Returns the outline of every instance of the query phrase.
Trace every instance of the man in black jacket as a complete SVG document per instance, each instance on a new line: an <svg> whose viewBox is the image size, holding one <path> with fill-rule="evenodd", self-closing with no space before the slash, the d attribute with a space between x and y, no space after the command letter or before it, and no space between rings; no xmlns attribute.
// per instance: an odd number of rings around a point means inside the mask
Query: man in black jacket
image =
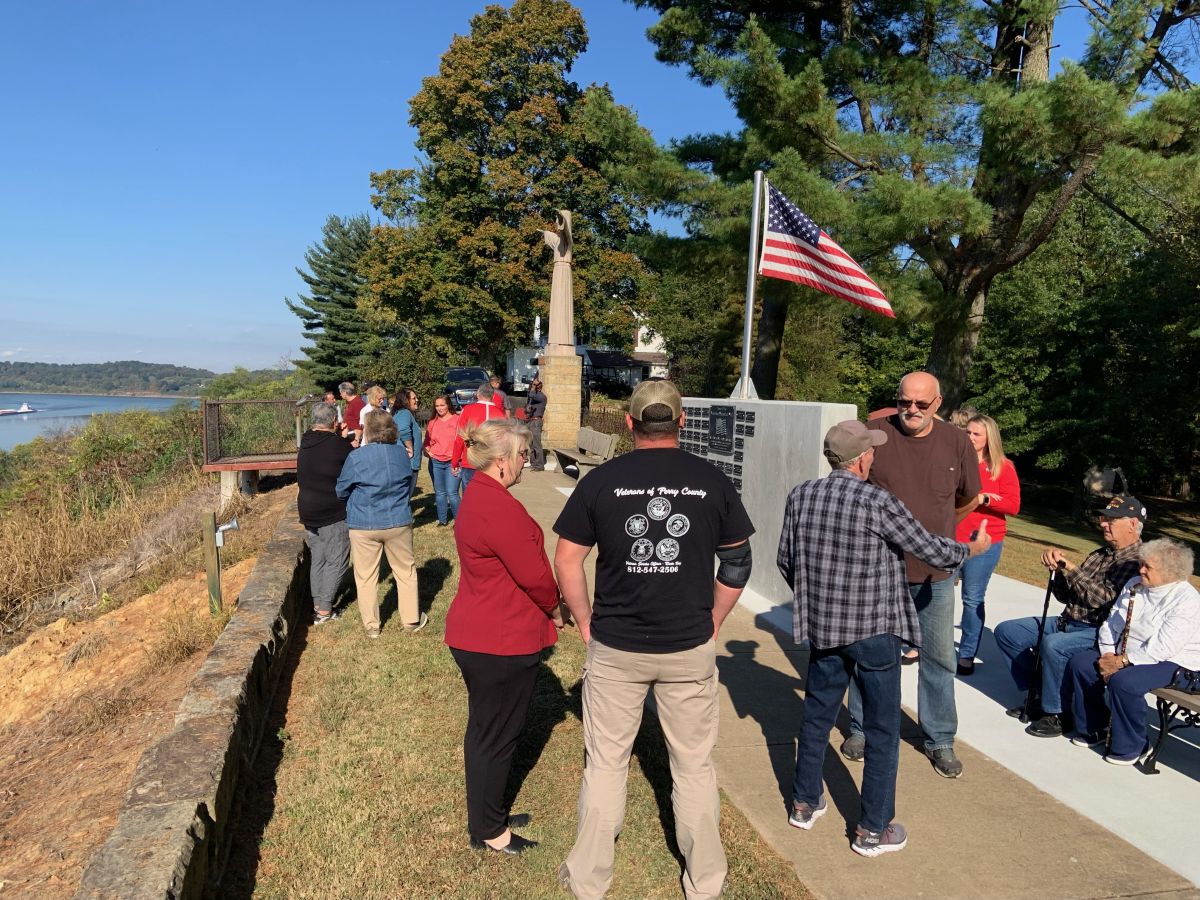
<svg viewBox="0 0 1200 900"><path fill-rule="evenodd" d="M543 419L547 405L547 399L540 378L535 377L528 392L526 411L526 423L531 432L530 456L529 461L532 471L543 471L545 464L545 453L543 449L541 439Z"/></svg>
<svg viewBox="0 0 1200 900"><path fill-rule="evenodd" d="M332 609L332 603L339 584L347 569L349 560L349 544L345 504L335 493L335 486L346 458L353 449L352 444L337 433L337 409L325 403L317 403L312 407L310 428L302 437L297 459L298 501L299 519L305 527L305 537L311 556L310 585L314 608L314 624L319 625L336 617Z"/></svg>

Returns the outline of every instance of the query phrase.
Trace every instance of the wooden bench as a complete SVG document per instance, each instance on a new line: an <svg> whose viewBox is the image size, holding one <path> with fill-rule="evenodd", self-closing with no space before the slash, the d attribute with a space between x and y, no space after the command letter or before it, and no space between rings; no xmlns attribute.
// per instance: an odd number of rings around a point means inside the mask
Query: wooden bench
<svg viewBox="0 0 1200 900"><path fill-rule="evenodd" d="M1200 727L1200 694L1193 694L1171 687L1154 689L1151 694L1155 697L1159 716L1159 736L1152 750L1143 763L1143 771L1147 774L1157 774L1156 761L1170 731L1186 727Z"/></svg>
<svg viewBox="0 0 1200 900"><path fill-rule="evenodd" d="M579 429L577 436L577 450L551 448L557 459L560 471L566 472L568 465L575 465L577 472L577 478L582 478L589 468L604 463L613 457L619 439L617 435L600 432L586 426Z"/></svg>

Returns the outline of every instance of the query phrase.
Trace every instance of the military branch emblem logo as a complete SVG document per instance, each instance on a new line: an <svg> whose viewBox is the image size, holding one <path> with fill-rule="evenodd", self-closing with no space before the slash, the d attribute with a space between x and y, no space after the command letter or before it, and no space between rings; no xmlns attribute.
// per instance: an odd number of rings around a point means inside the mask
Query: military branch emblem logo
<svg viewBox="0 0 1200 900"><path fill-rule="evenodd" d="M650 517L658 521L665 519L670 514L671 508L671 502L664 498L660 497L650 500L647 506L647 512Z"/></svg>
<svg viewBox="0 0 1200 900"><path fill-rule="evenodd" d="M631 548L630 554L630 558L638 563L645 563L653 556L654 550L654 545L650 540L642 538L634 542Z"/></svg>
<svg viewBox="0 0 1200 900"><path fill-rule="evenodd" d="M667 538L658 542L656 549L656 554L661 561L669 563L674 561L679 556L680 547L679 542L671 538Z"/></svg>
<svg viewBox="0 0 1200 900"><path fill-rule="evenodd" d="M669 534L673 537L677 538L681 537L687 533L690 527L690 523L687 517L681 514L674 514L666 521L666 527Z"/></svg>
<svg viewBox="0 0 1200 900"><path fill-rule="evenodd" d="M625 526L626 533L632 537L639 537L645 534L649 527L649 523L646 517L639 514L635 514L628 519Z"/></svg>

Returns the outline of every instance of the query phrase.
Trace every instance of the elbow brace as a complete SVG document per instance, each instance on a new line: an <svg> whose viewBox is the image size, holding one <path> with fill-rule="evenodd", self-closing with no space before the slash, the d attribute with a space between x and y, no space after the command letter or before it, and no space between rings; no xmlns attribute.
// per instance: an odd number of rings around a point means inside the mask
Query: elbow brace
<svg viewBox="0 0 1200 900"><path fill-rule="evenodd" d="M719 564L716 576L717 580L728 587L740 589L745 587L749 580L752 569L752 555L750 542L746 541L738 546L718 548L716 552Z"/></svg>

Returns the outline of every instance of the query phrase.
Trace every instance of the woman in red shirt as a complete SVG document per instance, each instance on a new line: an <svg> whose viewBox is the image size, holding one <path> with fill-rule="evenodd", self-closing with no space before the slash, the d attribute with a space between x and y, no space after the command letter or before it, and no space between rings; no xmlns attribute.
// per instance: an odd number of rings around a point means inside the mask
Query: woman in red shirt
<svg viewBox="0 0 1200 900"><path fill-rule="evenodd" d="M967 421L966 432L977 456L982 489L977 498L979 504L957 525L956 540L969 543L971 535L985 523L993 542L990 550L964 562L960 573L963 607L957 675L964 676L973 675L976 655L985 620L984 598L988 582L1001 557L1006 528L1006 516L1019 514L1020 505L1020 486L1013 464L1004 454L1000 433L996 421L985 415L974 415Z"/></svg>
<svg viewBox="0 0 1200 900"><path fill-rule="evenodd" d="M525 824L527 816L510 817L503 797L514 751L528 715L542 650L553 645L563 624L557 586L545 552L543 531L509 489L521 479L531 432L516 419L493 419L484 423L468 424L463 433L469 463L476 471L472 487L461 499L455 533L460 566L459 587L446 617L445 640L462 674L468 692L468 719L464 744L469 835L474 846L515 855L537 844L512 831L510 826Z"/></svg>
<svg viewBox="0 0 1200 900"><path fill-rule="evenodd" d="M450 515L457 519L460 499L460 481L458 473L452 470L452 459L459 426L459 416L451 410L449 400L444 396L438 396L433 403L434 414L427 426L423 449L424 454L429 458L429 470L435 491L438 526L447 526Z"/></svg>

